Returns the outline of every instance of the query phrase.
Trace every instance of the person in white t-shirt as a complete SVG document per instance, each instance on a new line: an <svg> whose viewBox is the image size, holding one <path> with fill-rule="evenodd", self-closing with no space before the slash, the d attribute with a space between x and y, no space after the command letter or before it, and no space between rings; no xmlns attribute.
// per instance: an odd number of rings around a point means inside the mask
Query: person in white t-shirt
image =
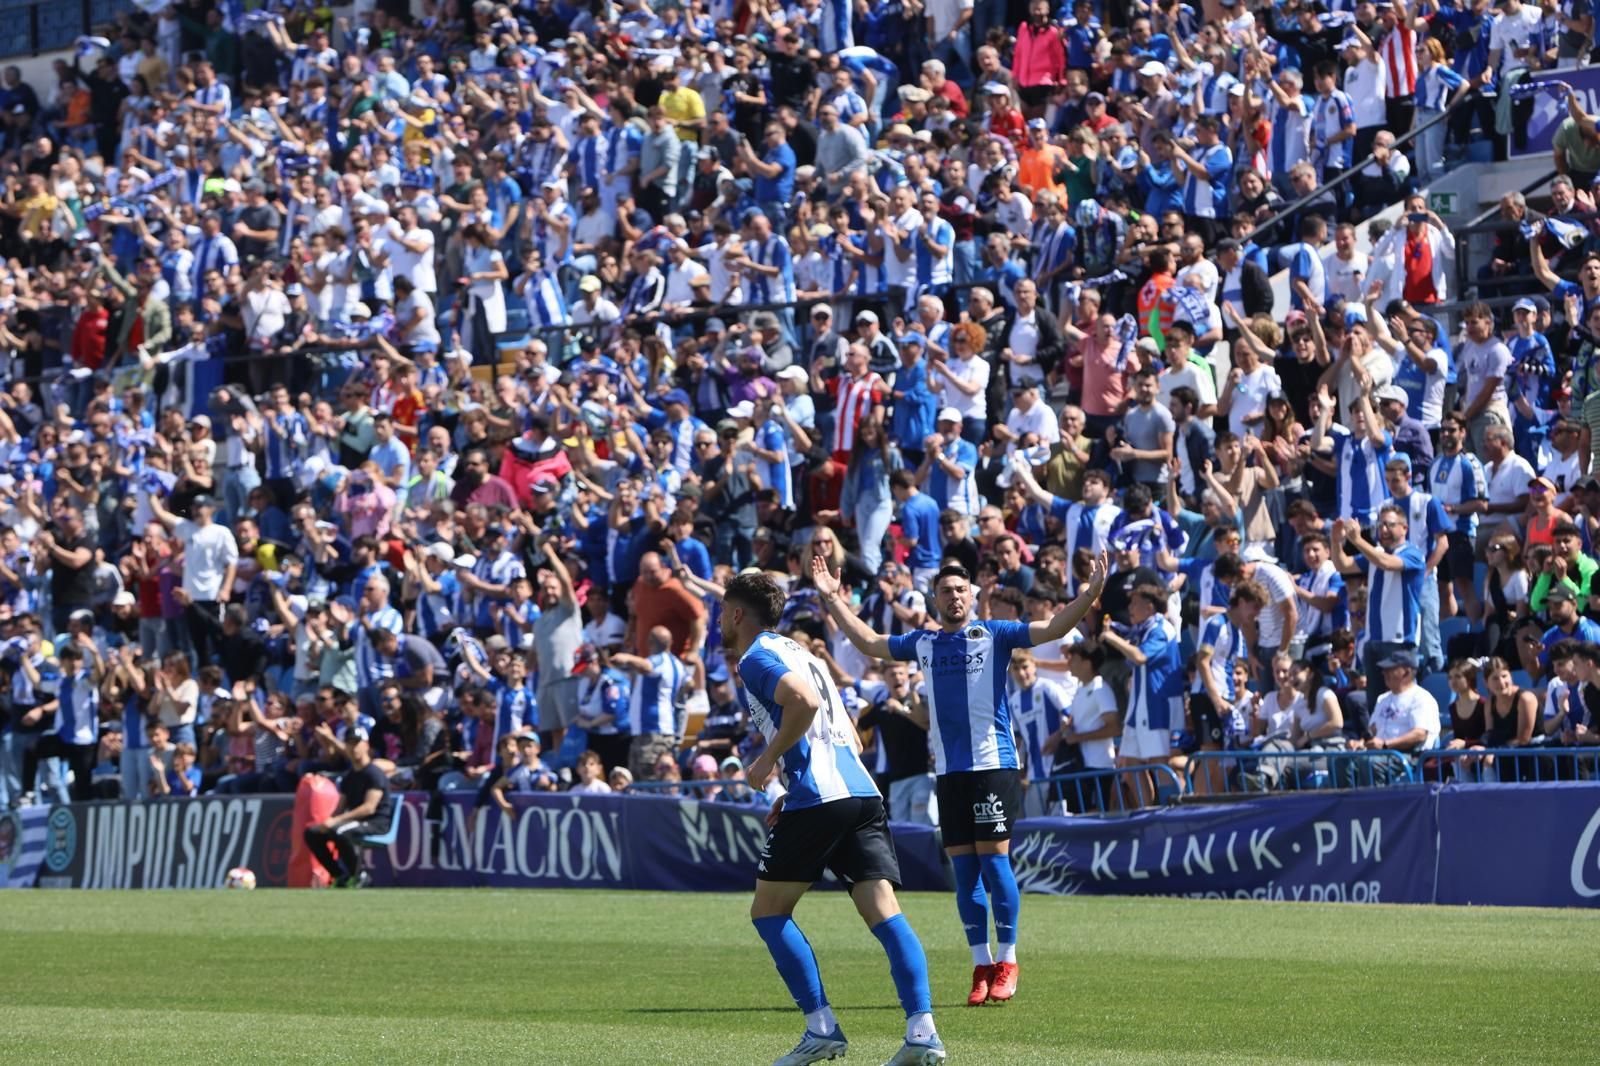
<svg viewBox="0 0 1600 1066"><path fill-rule="evenodd" d="M1054 411L1039 398L1039 385L1027 385L1016 393L1013 406L1003 424L995 427L994 432L996 437L1012 445L1030 433L1037 434L1041 444L1052 445L1060 440L1059 421Z"/></svg>
<svg viewBox="0 0 1600 1066"><path fill-rule="evenodd" d="M1369 264L1367 256L1356 249L1356 229L1351 223L1341 223L1335 230L1333 247L1322 249L1322 255L1327 292L1330 300L1337 298L1358 303L1363 300L1363 287Z"/></svg>
<svg viewBox="0 0 1600 1066"><path fill-rule="evenodd" d="M1371 738L1350 740L1350 747L1355 750L1395 752L1393 757L1342 761L1335 765L1335 778L1340 787L1352 787L1356 784L1384 784L1404 774L1406 753L1435 747L1440 731L1440 711L1435 698L1426 690L1416 684L1416 657L1412 651L1398 651L1383 659L1378 665L1382 671L1387 691L1378 697L1370 717Z"/></svg>
<svg viewBox="0 0 1600 1066"><path fill-rule="evenodd" d="M1166 355L1167 366L1160 372L1158 382L1158 397L1161 403L1170 409L1172 396L1176 389L1186 386L1193 389L1199 399L1199 407L1195 413L1198 418L1209 420L1217 413L1217 390L1215 374L1212 365L1193 352L1194 331L1191 325L1175 322L1166 335L1167 344Z"/></svg>
<svg viewBox="0 0 1600 1066"><path fill-rule="evenodd" d="M388 268L392 279L406 278L421 292L431 296L438 291L434 262L435 238L433 232L419 225L416 207L404 203L398 209L393 227L385 233L385 249L388 255Z"/></svg>
<svg viewBox="0 0 1600 1066"><path fill-rule="evenodd" d="M1104 663L1104 652L1098 640L1088 639L1064 647L1068 671L1078 684L1068 709L1067 719L1056 735L1046 740L1043 750L1052 755L1063 745L1075 746L1082 757L1084 770L1111 770L1116 763L1116 740L1123 730L1123 716L1117 705L1115 693L1101 675ZM1110 775L1083 785L1084 806L1090 809L1106 809L1109 796L1114 792Z"/></svg>

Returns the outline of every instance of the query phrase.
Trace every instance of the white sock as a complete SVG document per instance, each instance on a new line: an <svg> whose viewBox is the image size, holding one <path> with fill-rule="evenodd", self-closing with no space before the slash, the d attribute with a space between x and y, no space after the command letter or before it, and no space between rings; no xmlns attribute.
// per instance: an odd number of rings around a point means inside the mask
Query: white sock
<svg viewBox="0 0 1600 1066"><path fill-rule="evenodd" d="M1016 964L1016 943L999 943L998 962Z"/></svg>
<svg viewBox="0 0 1600 1066"><path fill-rule="evenodd" d="M991 965L994 961L989 944L985 943L971 946L973 961L975 966Z"/></svg>
<svg viewBox="0 0 1600 1066"><path fill-rule="evenodd" d="M909 1016L907 1020L907 1041L921 1043L928 1043L936 1034L933 1018L931 1012L919 1012Z"/></svg>
<svg viewBox="0 0 1600 1066"><path fill-rule="evenodd" d="M808 1030L813 1033L825 1036L830 1035L839 1027L831 1006L825 1004L817 1010L805 1015Z"/></svg>

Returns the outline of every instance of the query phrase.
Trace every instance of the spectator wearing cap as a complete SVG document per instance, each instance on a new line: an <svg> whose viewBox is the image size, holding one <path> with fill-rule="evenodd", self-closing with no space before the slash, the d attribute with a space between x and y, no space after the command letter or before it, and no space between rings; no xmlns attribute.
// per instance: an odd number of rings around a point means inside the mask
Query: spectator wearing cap
<svg viewBox="0 0 1600 1066"><path fill-rule="evenodd" d="M1436 746L1440 729L1439 709L1435 697L1416 683L1418 665L1415 654L1407 649L1386 653L1376 664L1380 685L1369 684L1369 693L1379 693L1369 716L1371 737L1350 739L1349 745L1353 750L1391 751L1397 754L1389 758L1355 760L1344 760L1335 764L1335 783L1344 788L1373 784L1385 784L1405 774L1408 768L1407 754Z"/></svg>
<svg viewBox="0 0 1600 1066"><path fill-rule="evenodd" d="M1549 478L1539 475L1530 480L1528 488L1528 509L1523 536L1523 547L1528 550L1540 545L1554 544L1554 529L1564 524L1572 524L1571 516L1556 506L1557 494L1556 486Z"/></svg>
<svg viewBox="0 0 1600 1066"><path fill-rule="evenodd" d="M1434 459L1434 450L1430 434L1421 421L1408 414L1409 396L1404 388L1392 383L1378 388L1374 394L1377 404L1377 412L1391 434L1394 451L1405 456L1411 469L1424 471L1431 467Z"/></svg>
<svg viewBox="0 0 1600 1066"><path fill-rule="evenodd" d="M1566 581L1552 584L1544 599L1545 612L1550 624L1542 636L1543 650L1540 657L1541 665L1548 670L1552 646L1563 640L1574 639L1593 646L1600 646L1600 624L1579 614L1578 593Z"/></svg>
<svg viewBox="0 0 1600 1066"><path fill-rule="evenodd" d="M941 510L951 510L961 514L976 515L981 505L975 475L979 463L976 445L963 434L963 417L955 407L946 406L937 412L935 431L923 441L923 458L917 476L919 486Z"/></svg>
<svg viewBox="0 0 1600 1066"><path fill-rule="evenodd" d="M342 750L349 761L349 768L339 781L339 801L333 814L321 822L306 829L303 835L307 847L334 879L335 886L342 888L363 883L361 838L382 833L388 828L393 801L387 778L375 764L366 729L348 729L343 742L336 739L329 724L323 721L316 726L317 738Z"/></svg>

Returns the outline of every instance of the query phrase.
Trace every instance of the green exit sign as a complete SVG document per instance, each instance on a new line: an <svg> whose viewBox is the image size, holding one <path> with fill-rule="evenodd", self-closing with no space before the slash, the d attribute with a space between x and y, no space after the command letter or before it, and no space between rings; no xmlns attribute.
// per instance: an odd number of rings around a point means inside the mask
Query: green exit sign
<svg viewBox="0 0 1600 1066"><path fill-rule="evenodd" d="M1429 209L1442 216L1448 216L1456 213L1457 193L1453 192L1430 192L1428 199Z"/></svg>

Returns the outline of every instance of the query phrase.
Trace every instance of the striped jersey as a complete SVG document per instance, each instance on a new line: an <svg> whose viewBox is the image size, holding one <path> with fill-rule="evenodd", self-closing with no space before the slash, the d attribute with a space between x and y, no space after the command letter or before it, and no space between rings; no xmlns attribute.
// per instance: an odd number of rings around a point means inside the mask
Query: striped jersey
<svg viewBox="0 0 1600 1066"><path fill-rule="evenodd" d="M651 734L678 736L682 731L679 723L677 695L688 676L687 667L669 651L661 651L648 657L652 672L635 677L630 696L629 711L629 732L636 736Z"/></svg>
<svg viewBox="0 0 1600 1066"><path fill-rule="evenodd" d="M496 721L494 739L497 744L502 736L515 733L537 724L537 702L532 687L525 682L515 686L496 676L486 687L496 700Z"/></svg>
<svg viewBox="0 0 1600 1066"><path fill-rule="evenodd" d="M98 739L99 689L90 670L84 667L74 674L61 678L59 691L55 733L63 743L81 746L96 744Z"/></svg>
<svg viewBox="0 0 1600 1066"><path fill-rule="evenodd" d="M1415 92L1418 74L1415 30L1398 22L1384 38L1378 49L1383 61L1382 67L1386 73L1385 97L1391 99L1409 96Z"/></svg>
<svg viewBox="0 0 1600 1066"><path fill-rule="evenodd" d="M357 683L364 689L379 681L393 676L393 664L378 654L372 644L369 633L375 629L385 629L399 635L405 631L401 613L392 606L385 605L377 610L361 617L357 623L356 650Z"/></svg>
<svg viewBox="0 0 1600 1066"><path fill-rule="evenodd" d="M1127 721L1130 728L1149 731L1166 731L1182 720L1182 709L1184 672L1180 637L1164 615L1155 615L1130 633L1127 639L1140 649L1146 661L1134 667Z"/></svg>
<svg viewBox="0 0 1600 1066"><path fill-rule="evenodd" d="M1342 518L1354 518L1364 527L1370 527L1376 520L1377 511L1390 496L1384 476L1385 465L1393 454L1393 436L1385 430L1383 447L1376 447L1365 434L1341 437L1335 444L1335 462L1337 469L1337 485L1338 515Z"/></svg>
<svg viewBox="0 0 1600 1066"><path fill-rule="evenodd" d="M1406 509L1408 522L1408 540L1422 552L1425 560L1430 552L1437 537L1449 532L1453 527L1450 517L1444 510L1442 503L1429 493L1413 491L1404 498L1394 501Z"/></svg>
<svg viewBox="0 0 1600 1066"><path fill-rule="evenodd" d="M1348 612L1341 597L1334 607L1326 611L1305 602L1300 603L1297 631L1313 644L1331 636L1333 630L1348 627ZM1344 581L1331 560L1325 559L1318 569L1296 576L1296 585L1314 596L1340 595L1344 588Z"/></svg>
<svg viewBox="0 0 1600 1066"><path fill-rule="evenodd" d="M1392 571L1371 565L1363 554L1356 562L1367 573L1369 582L1368 603L1365 638L1367 642L1389 642L1415 645L1418 641L1420 622L1422 582L1425 578L1425 559L1420 549L1408 542L1391 554L1400 557L1405 569Z"/></svg>
<svg viewBox="0 0 1600 1066"><path fill-rule="evenodd" d="M858 380L842 374L829 384L837 400L837 405L832 452L848 452L853 448L857 426L874 406L881 405L888 390L883 381L877 374L869 372Z"/></svg>
<svg viewBox="0 0 1600 1066"><path fill-rule="evenodd" d="M1465 502L1487 499L1487 480L1482 464L1476 456L1466 452L1453 455L1439 455L1429 469L1428 483L1433 496L1441 503L1458 507ZM1455 515L1455 530L1471 538L1475 536L1478 523L1478 514Z"/></svg>
<svg viewBox="0 0 1600 1066"><path fill-rule="evenodd" d="M307 418L297 411L274 413L265 419L265 440L266 476L269 480L292 478L298 473L301 459L305 457L311 438Z"/></svg>
<svg viewBox="0 0 1600 1066"><path fill-rule="evenodd" d="M819 708L799 740L779 757L788 794L786 809L800 809L854 796L875 797L881 795L851 742L849 733L854 727L837 688L823 663L790 639L768 631L757 636L738 663L738 673L743 684L752 722L770 744L781 726L784 712L777 698L777 686L787 674L796 674L814 689L819 699Z"/></svg>
<svg viewBox="0 0 1600 1066"><path fill-rule="evenodd" d="M1197 648L1211 650L1208 667L1217 689L1226 703L1230 704L1237 698L1233 667L1235 660L1249 658L1249 646L1244 634L1224 612L1207 618L1201 625ZM1192 694L1209 694L1203 678L1198 671L1190 689ZM1225 707L1218 707L1219 712L1226 711Z"/></svg>
<svg viewBox="0 0 1600 1066"><path fill-rule="evenodd" d="M1196 160L1205 170L1209 177L1203 178L1193 169L1187 169L1183 190L1183 213L1203 218L1225 217L1227 212L1227 190L1232 182L1233 157L1230 151L1223 143L1194 149Z"/></svg>
<svg viewBox="0 0 1600 1066"><path fill-rule="evenodd" d="M930 738L938 774L1020 768L1005 687L1012 650L1033 646L1026 622L975 619L954 632L921 630L887 639L891 659L916 663L926 683L930 722Z"/></svg>
<svg viewBox="0 0 1600 1066"><path fill-rule="evenodd" d="M418 633L432 641L447 633L462 621L464 617L461 599L462 590L458 576L451 569L438 574L437 582L440 587L438 592L425 592L416 600L416 621Z"/></svg>
<svg viewBox="0 0 1600 1066"><path fill-rule="evenodd" d="M1023 753L1031 778L1036 780L1049 775L1055 758L1043 751L1043 743L1060 728L1071 703L1064 688L1056 682L1039 677L1031 687L1023 688L1013 680L1007 682L1007 704L1012 710L1016 731L1023 743Z"/></svg>

